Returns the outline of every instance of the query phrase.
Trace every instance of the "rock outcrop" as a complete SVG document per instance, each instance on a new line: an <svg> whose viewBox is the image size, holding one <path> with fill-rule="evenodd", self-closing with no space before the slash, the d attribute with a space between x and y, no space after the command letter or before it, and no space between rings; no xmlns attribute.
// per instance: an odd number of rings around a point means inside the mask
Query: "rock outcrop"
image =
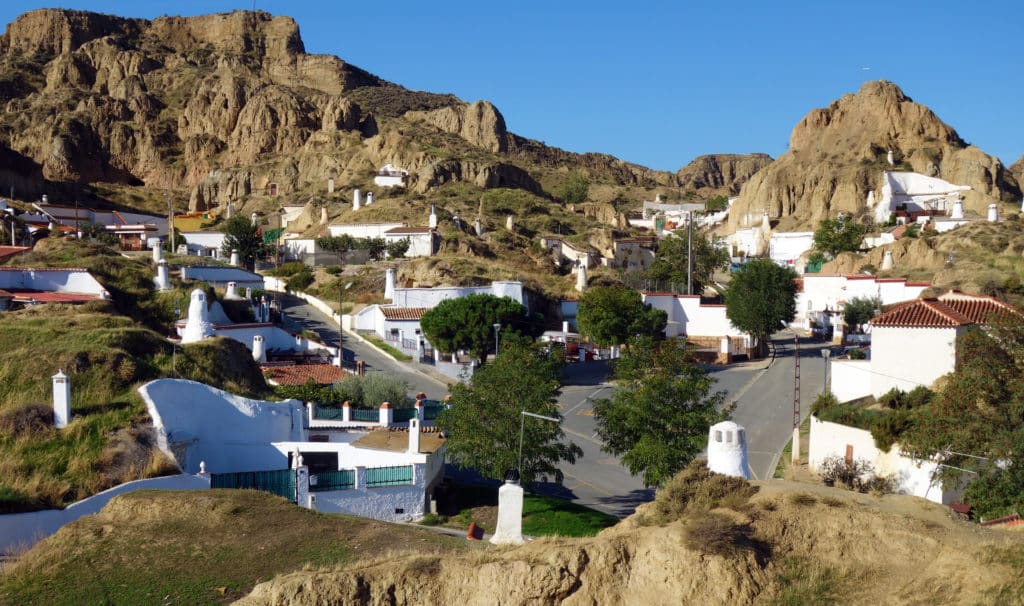
<svg viewBox="0 0 1024 606"><path fill-rule="evenodd" d="M505 153L508 149L508 135L503 117L494 105L487 101L478 101L468 105L447 107L427 112L408 112L407 117L414 121L424 121L446 132L457 135L474 146L498 153Z"/></svg>
<svg viewBox="0 0 1024 606"><path fill-rule="evenodd" d="M966 143L952 128L941 121L930 109L913 101L891 81L866 82L858 93L845 95L826 108L813 109L792 131L788 151L755 175L744 186L730 216L730 228L743 227L743 217L760 216L763 210L779 220L780 229L810 229L822 219L840 212L857 215L866 211L867 192L880 190L882 171L888 169L887 152L893 150L896 170L910 170L972 187L966 196L966 207L981 212L992 201L1015 201L1020 199L1020 190L1016 181L997 159Z"/></svg>
<svg viewBox="0 0 1024 606"><path fill-rule="evenodd" d="M754 154L715 154L699 156L676 173L678 185L685 190L698 191L709 193L713 192L731 197L739 193L741 186L755 174L773 161L768 154L756 153Z"/></svg>

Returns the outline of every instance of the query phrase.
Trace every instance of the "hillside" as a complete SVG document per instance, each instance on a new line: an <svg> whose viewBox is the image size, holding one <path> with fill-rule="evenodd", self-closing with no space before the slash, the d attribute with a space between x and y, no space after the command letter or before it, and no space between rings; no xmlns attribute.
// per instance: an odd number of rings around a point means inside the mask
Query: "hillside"
<svg viewBox="0 0 1024 606"><path fill-rule="evenodd" d="M843 212L857 216L865 212L868 192L873 190L877 199L881 186L882 170L888 168L886 160L887 150L893 149L897 169L914 171L972 187L966 194L965 208L983 214L989 202L1019 202L1022 194L1017 179L995 158L964 141L954 129L940 120L930 109L913 101L895 84L883 80L866 82L856 94L847 94L826 107L812 110L793 129L787 151L744 184L730 217L729 228L745 227L748 215L759 221L763 210L779 220L778 228L784 230L813 229L821 219Z"/></svg>
<svg viewBox="0 0 1024 606"><path fill-rule="evenodd" d="M646 604L678 603L723 604L920 604L1018 604L1024 594L1019 575L1024 549L1020 534L982 528L951 519L943 507L901 495L880 497L783 481L756 483L752 490L741 480L718 477L705 480L685 474L632 517L590 539L546 538L515 548L495 548L408 527L308 512L272 496L250 492L137 493L116 497L101 513L72 523L31 549L0 581L0 599L21 604L57 604L99 600L118 605L158 600L182 603L223 601L251 593L239 602L247 605L350 604ZM144 558L146 566L130 565Z"/></svg>

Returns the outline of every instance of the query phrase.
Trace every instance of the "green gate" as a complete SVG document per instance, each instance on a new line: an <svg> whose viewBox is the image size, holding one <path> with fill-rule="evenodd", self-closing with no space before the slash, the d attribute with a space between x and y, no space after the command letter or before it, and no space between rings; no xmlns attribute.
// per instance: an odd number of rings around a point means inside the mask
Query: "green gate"
<svg viewBox="0 0 1024 606"><path fill-rule="evenodd" d="M354 470L340 470L336 471L329 471L316 473L316 484L310 483L310 492L319 492L345 490L353 489L355 484Z"/></svg>
<svg viewBox="0 0 1024 606"><path fill-rule="evenodd" d="M291 469L282 470L226 473L211 473L211 488L240 489L252 489L264 491L283 497L292 502L296 502L295 487L295 471Z"/></svg>
<svg viewBox="0 0 1024 606"><path fill-rule="evenodd" d="M404 485L411 485L413 482L413 466L399 466L397 467L367 468L365 471L366 484L367 488L391 486Z"/></svg>

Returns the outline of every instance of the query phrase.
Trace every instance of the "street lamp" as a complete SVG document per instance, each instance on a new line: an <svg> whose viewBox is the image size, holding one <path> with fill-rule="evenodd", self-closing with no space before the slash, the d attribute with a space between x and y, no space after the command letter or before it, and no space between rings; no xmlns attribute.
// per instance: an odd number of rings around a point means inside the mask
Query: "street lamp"
<svg viewBox="0 0 1024 606"><path fill-rule="evenodd" d="M522 466L522 454L525 419L528 416L556 423L561 423L560 419L541 415L522 410L521 413L521 427L519 444L518 463L518 469L520 477L523 477ZM496 324L495 326L500 326L500 324Z"/></svg>
<svg viewBox="0 0 1024 606"><path fill-rule="evenodd" d="M830 393L829 384L829 362L831 354L831 348L826 348L821 351L825 364L824 369L824 377L823 392L827 394Z"/></svg>
<svg viewBox="0 0 1024 606"><path fill-rule="evenodd" d="M339 289L339 353L339 367L344 369L344 350L343 346L344 342L343 329L343 299L344 294L355 282L349 282Z"/></svg>
<svg viewBox="0 0 1024 606"><path fill-rule="evenodd" d="M495 333L495 359L498 355L499 339L499 332L501 328L501 323L494 323L493 326Z"/></svg>

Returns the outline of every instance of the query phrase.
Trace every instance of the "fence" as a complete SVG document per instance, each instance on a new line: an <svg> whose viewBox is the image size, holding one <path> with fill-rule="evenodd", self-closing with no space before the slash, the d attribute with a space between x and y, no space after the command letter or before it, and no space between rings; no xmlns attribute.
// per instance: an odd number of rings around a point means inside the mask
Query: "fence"
<svg viewBox="0 0 1024 606"><path fill-rule="evenodd" d="M342 490L347 490L355 488L355 475L353 470L340 470L334 471L321 472L315 475L316 481L315 485L311 480L309 490L312 492L318 492Z"/></svg>
<svg viewBox="0 0 1024 606"><path fill-rule="evenodd" d="M439 414L446 407L442 404L436 404L432 405L424 405L424 420L432 420L436 419Z"/></svg>
<svg viewBox="0 0 1024 606"><path fill-rule="evenodd" d="M410 420L416 416L416 408L405 408L403 409L397 409L393 410L393 415L392 420L397 423L398 422L406 422Z"/></svg>
<svg viewBox="0 0 1024 606"><path fill-rule="evenodd" d="M210 488L241 489L256 489L284 497L293 502L296 502L295 485L295 471L290 469L283 470L227 473L212 473Z"/></svg>
<svg viewBox="0 0 1024 606"><path fill-rule="evenodd" d="M350 418L352 421L373 422L380 422L380 414L378 409L370 409L352 408L350 411Z"/></svg>
<svg viewBox="0 0 1024 606"><path fill-rule="evenodd" d="M400 466L395 467L369 468L365 470L366 486L368 488L404 485L411 485L413 482L413 466Z"/></svg>
<svg viewBox="0 0 1024 606"><path fill-rule="evenodd" d="M318 404L314 404L314 419L325 420L341 420L343 417L343 410L340 408L325 407Z"/></svg>

